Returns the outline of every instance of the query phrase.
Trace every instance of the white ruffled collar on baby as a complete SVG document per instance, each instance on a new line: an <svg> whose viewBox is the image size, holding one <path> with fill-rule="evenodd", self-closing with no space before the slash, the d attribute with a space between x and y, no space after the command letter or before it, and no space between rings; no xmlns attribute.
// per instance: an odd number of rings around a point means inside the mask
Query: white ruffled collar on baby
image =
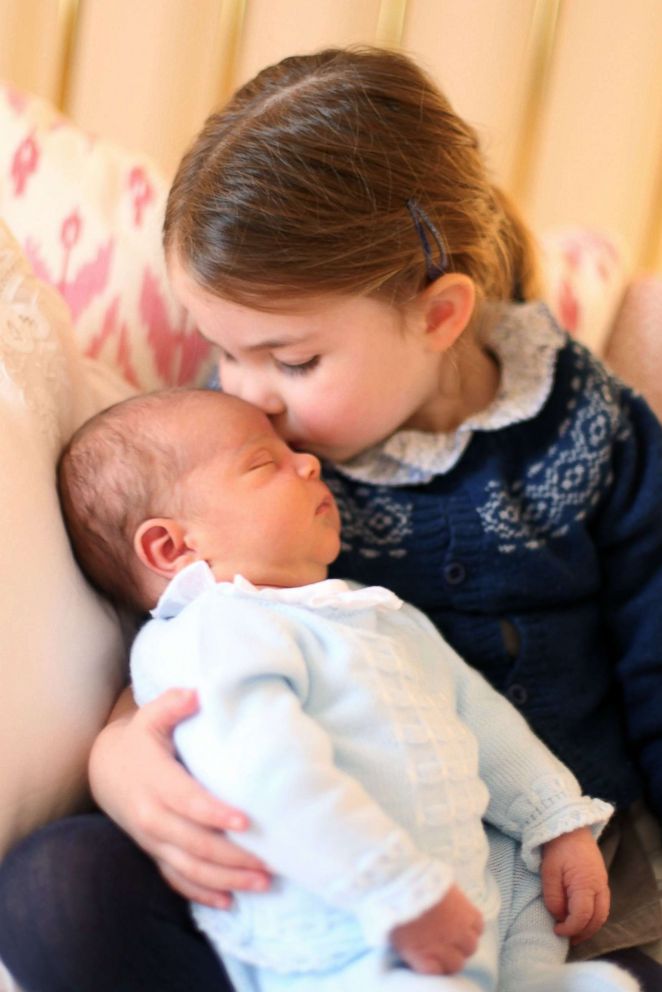
<svg viewBox="0 0 662 992"><path fill-rule="evenodd" d="M172 579L150 615L156 619L170 619L176 616L188 605L211 589L216 589L218 595L247 597L267 601L302 606L311 609L331 609L347 612L369 609L396 610L402 606L402 601L394 594L381 586L359 587L339 579L330 579L299 587L257 587L239 574L230 582L217 582L208 564L204 561L198 561L187 566Z"/></svg>
<svg viewBox="0 0 662 992"><path fill-rule="evenodd" d="M402 430L347 462L334 466L343 474L358 481L386 485L409 485L429 482L434 476L448 472L457 462L468 445L474 431L491 431L532 418L539 413L551 392L557 355L566 338L543 302L525 304L499 305L498 316L487 336L487 345L500 364L501 378L497 394L489 405L449 433L434 433L415 430Z"/></svg>

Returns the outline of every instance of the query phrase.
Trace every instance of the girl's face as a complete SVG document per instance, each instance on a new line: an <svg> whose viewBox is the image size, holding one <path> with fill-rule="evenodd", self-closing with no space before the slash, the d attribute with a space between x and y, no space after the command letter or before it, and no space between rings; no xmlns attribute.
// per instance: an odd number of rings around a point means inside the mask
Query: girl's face
<svg viewBox="0 0 662 992"><path fill-rule="evenodd" d="M174 258L169 267L174 290L204 336L220 348L219 370L222 389L258 406L269 416L277 432L293 447L312 451L324 458L341 463L379 442L401 427L433 429L434 409L438 399L440 355L429 347L424 330L405 325L400 311L380 301L362 297L328 297L309 300L287 312L262 312L222 299L200 287Z"/></svg>

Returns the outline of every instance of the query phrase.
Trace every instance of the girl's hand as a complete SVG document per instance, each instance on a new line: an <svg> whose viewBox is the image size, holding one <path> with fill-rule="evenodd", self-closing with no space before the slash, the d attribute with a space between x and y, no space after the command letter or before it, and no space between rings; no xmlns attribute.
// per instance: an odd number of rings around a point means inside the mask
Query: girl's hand
<svg viewBox="0 0 662 992"><path fill-rule="evenodd" d="M585 826L561 836L543 845L541 875L545 905L557 922L555 929L557 935L570 938L573 945L592 937L605 922L609 913L610 895L606 868L598 846L589 829Z"/></svg>
<svg viewBox="0 0 662 992"><path fill-rule="evenodd" d="M167 882L185 898L226 909L231 901L231 890L265 890L269 884L269 872L259 860L227 839L223 830L241 831L249 825L246 816L213 797L188 774L174 756L172 733L179 722L196 712L198 704L194 691L171 690L141 709L136 709L128 688L120 698L108 723L96 739L90 756L89 773L92 792L99 806L153 858Z"/></svg>
<svg viewBox="0 0 662 992"><path fill-rule="evenodd" d="M424 974L455 974L463 968L467 959L476 951L479 939L483 931L483 919L481 913L456 885L452 885L443 899L417 918L395 928L390 935L391 942L404 962L417 972Z"/></svg>

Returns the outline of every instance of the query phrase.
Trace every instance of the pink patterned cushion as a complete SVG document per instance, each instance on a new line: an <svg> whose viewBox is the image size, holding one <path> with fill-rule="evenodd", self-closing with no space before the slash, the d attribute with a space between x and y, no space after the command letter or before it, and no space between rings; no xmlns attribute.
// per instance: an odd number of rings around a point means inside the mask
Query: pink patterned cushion
<svg viewBox="0 0 662 992"><path fill-rule="evenodd" d="M599 355L604 355L611 325L621 300L626 284L626 268L622 252L613 240L601 233L584 228L566 228L546 233L540 241L547 300L561 325Z"/></svg>
<svg viewBox="0 0 662 992"><path fill-rule="evenodd" d="M81 351L116 369L132 385L141 389L202 382L209 373L210 351L171 296L166 279L160 241L160 231L168 181L147 158L130 153L81 131L44 101L0 84L0 213L23 248L38 277L58 288L69 305Z"/></svg>

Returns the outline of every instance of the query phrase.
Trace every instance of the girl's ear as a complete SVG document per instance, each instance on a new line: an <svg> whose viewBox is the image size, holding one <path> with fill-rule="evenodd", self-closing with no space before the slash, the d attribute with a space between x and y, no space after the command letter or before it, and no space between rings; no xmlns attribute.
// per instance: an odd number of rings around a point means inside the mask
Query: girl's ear
<svg viewBox="0 0 662 992"><path fill-rule="evenodd" d="M140 561L151 571L170 579L187 564L197 559L194 550L187 544L185 530L179 522L170 518L150 518L139 525L134 536L134 550Z"/></svg>
<svg viewBox="0 0 662 992"><path fill-rule="evenodd" d="M419 295L418 302L426 346L436 352L446 351L453 345L470 322L475 306L476 294L474 282L468 276L458 273L449 273L438 278Z"/></svg>

